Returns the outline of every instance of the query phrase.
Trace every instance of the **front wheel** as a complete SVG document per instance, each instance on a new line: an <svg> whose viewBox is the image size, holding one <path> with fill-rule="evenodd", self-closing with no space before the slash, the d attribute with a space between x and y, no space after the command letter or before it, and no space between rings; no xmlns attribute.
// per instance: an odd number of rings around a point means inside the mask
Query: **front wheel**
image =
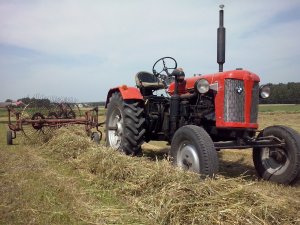
<svg viewBox="0 0 300 225"><path fill-rule="evenodd" d="M101 138L98 132L93 132L91 136L91 140L97 144L98 146L100 143Z"/></svg>
<svg viewBox="0 0 300 225"><path fill-rule="evenodd" d="M285 147L275 147L253 148L253 159L254 165L258 174L262 179L284 184L290 184L296 182L300 176L300 135L294 130L288 127L282 126L271 126L264 129L257 137L262 137L273 136L279 139L285 143Z"/></svg>
<svg viewBox="0 0 300 225"><path fill-rule="evenodd" d="M174 165L192 172L198 173L205 176L213 177L218 171L219 167L219 163L217 153L215 149L214 144L212 140L208 134L203 128L193 125L188 125L180 128L176 131L172 140L170 153L173 160Z"/></svg>
<svg viewBox="0 0 300 225"><path fill-rule="evenodd" d="M11 130L8 130L7 133L7 145L12 145L13 143L13 134Z"/></svg>

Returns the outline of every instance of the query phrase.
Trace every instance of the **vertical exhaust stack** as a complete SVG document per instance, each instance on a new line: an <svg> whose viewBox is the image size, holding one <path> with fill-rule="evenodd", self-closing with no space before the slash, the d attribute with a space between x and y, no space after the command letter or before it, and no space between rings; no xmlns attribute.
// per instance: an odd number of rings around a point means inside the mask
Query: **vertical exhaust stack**
<svg viewBox="0 0 300 225"><path fill-rule="evenodd" d="M219 65L219 72L223 72L223 65L225 62L225 35L224 18L224 9L223 11L224 5L220 5L219 16L219 27L217 30L217 62Z"/></svg>

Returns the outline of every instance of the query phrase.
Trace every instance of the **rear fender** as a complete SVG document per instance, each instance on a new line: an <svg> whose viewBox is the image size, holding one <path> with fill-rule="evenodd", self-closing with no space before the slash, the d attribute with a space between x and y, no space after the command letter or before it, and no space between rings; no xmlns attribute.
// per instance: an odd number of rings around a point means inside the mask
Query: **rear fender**
<svg viewBox="0 0 300 225"><path fill-rule="evenodd" d="M123 85L118 87L110 89L108 93L105 106L106 109L109 102L109 100L113 93L118 92L120 92L123 99L124 100L131 100L129 99L138 100L143 100L143 97L139 89L134 87L129 87L125 85Z"/></svg>

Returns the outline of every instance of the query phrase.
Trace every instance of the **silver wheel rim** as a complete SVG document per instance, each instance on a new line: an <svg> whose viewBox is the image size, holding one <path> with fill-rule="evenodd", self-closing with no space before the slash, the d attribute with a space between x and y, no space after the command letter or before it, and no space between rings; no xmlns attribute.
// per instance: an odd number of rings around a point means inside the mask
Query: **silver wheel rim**
<svg viewBox="0 0 300 225"><path fill-rule="evenodd" d="M200 173L200 160L195 146L191 143L187 141L184 141L179 147L177 154L177 164L180 168L197 173Z"/></svg>
<svg viewBox="0 0 300 225"><path fill-rule="evenodd" d="M273 175L280 175L285 172L290 163L290 160L287 153L283 149L277 148L273 149L266 147L267 148L263 148L261 152L261 157L262 165L266 168L266 172ZM271 154L275 152L278 151L277 154L280 154L280 157L284 158L280 161L276 160L273 155Z"/></svg>
<svg viewBox="0 0 300 225"><path fill-rule="evenodd" d="M109 144L112 148L117 150L120 149L121 145L121 141L123 133L123 120L120 109L119 108L115 108L109 117L108 124L108 140Z"/></svg>

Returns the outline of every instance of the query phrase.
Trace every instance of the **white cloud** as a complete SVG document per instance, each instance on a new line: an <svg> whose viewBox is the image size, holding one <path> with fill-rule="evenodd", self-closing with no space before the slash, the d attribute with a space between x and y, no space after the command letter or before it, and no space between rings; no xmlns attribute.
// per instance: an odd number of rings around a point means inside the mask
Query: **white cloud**
<svg viewBox="0 0 300 225"><path fill-rule="evenodd" d="M75 58L87 56L99 59L100 62L65 65L63 60L59 65L54 62L45 60L41 62L35 58L26 59L26 56L0 55L1 64L5 65L6 73L0 73L4 80L3 84L7 85L15 79L18 71L24 74L24 83L15 82L18 87L16 95L21 96L35 91L41 93L63 95L70 93L80 100L104 100L108 88L122 83L134 84L134 74L140 70L150 70L154 61L158 58L167 55L174 56L189 75L196 73L211 73L216 71L218 67L216 63L216 31L218 24L218 3L211 1L146 1L142 0L120 1L100 1L92 0L86 1L56 0L54 1L0 1L0 44L19 47L36 51L45 58ZM248 68L263 76L263 81L281 82L294 81L299 81L296 62L292 63L287 60L296 56L300 49L297 39L299 35L299 21L293 21L286 23L271 23L272 19L279 13L292 9L300 6L297 1L225 1L225 26L227 30L227 55L225 68L230 69L237 67ZM10 97L9 88L1 88L1 96ZM64 88L56 89L58 82L61 87L65 83L71 84ZM89 85L84 84L85 79L90 81ZM15 66L9 71L10 65ZM98 93L91 96L90 92ZM269 22L270 26L263 27ZM27 65L23 60L28 60Z"/></svg>

